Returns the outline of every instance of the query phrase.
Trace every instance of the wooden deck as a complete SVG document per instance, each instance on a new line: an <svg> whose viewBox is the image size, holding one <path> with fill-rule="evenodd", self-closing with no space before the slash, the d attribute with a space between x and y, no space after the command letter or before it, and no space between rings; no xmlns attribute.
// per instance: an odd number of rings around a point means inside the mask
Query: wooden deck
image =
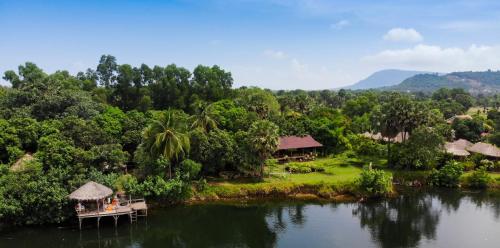
<svg viewBox="0 0 500 248"><path fill-rule="evenodd" d="M138 216L144 217L147 216L147 205L144 199L137 199L133 200L130 200L127 204L123 206L118 206L114 208L116 209L110 210L106 210L100 209L98 210L77 212L77 216L79 220L79 228L81 229L83 219L92 218L97 218L97 226L99 227L100 222L100 218L109 216L114 218L115 222L115 227L117 224L118 218L123 215L128 215L131 223L134 221L136 221Z"/></svg>

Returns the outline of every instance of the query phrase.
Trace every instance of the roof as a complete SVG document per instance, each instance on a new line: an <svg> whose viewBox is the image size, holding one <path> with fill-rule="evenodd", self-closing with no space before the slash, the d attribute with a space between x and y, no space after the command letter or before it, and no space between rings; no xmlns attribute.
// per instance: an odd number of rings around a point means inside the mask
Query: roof
<svg viewBox="0 0 500 248"><path fill-rule="evenodd" d="M455 156L467 156L471 154L466 150L466 149L474 145L470 142L464 139L459 139L459 140L452 142L446 142L444 147L445 147L446 152L447 152L454 155Z"/></svg>
<svg viewBox="0 0 500 248"><path fill-rule="evenodd" d="M70 194L69 197L70 199L86 201L84 200L96 200L103 199L113 194L113 191L109 188L101 184L91 181L90 181L85 184Z"/></svg>
<svg viewBox="0 0 500 248"><path fill-rule="evenodd" d="M285 150L292 149L305 148L322 147L323 145L315 140L309 135L308 135L300 137L301 136L284 136L279 138L279 143L278 150Z"/></svg>
<svg viewBox="0 0 500 248"><path fill-rule="evenodd" d="M485 155L485 156L494 157L500 157L500 149L495 146L491 144L480 142L479 142L468 148L467 149L468 151Z"/></svg>
<svg viewBox="0 0 500 248"><path fill-rule="evenodd" d="M373 134L373 133L366 132L360 135L374 140L381 140L388 141L388 137L383 137L381 133L380 132L378 133ZM391 139L392 142L401 143L402 143L403 139L403 132L399 132L395 137ZM406 133L406 139L408 139L410 135L408 134L410 133Z"/></svg>
<svg viewBox="0 0 500 248"><path fill-rule="evenodd" d="M452 117L446 120L446 121L448 124L452 124L455 119L465 120L466 119L470 120L473 119L472 116L468 115L456 115Z"/></svg>
<svg viewBox="0 0 500 248"><path fill-rule="evenodd" d="M20 171L24 170L26 163L34 159L34 158L31 153L26 153L13 164L10 168L11 171Z"/></svg>

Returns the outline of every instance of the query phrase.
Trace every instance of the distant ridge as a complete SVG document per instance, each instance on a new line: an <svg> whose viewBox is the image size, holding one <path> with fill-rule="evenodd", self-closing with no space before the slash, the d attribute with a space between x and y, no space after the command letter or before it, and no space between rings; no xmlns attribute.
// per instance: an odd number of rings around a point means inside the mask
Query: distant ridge
<svg viewBox="0 0 500 248"><path fill-rule="evenodd" d="M400 84L402 82L406 79L414 76L418 74L425 74L430 72L418 71L412 71L393 69L389 69L378 71L372 74L368 77L352 85L343 87L345 89L357 90L366 89L371 89L391 86Z"/></svg>
<svg viewBox="0 0 500 248"><path fill-rule="evenodd" d="M486 93L484 94L500 92L500 71L495 71L487 70L489 71L475 72L456 72L445 74L419 74L406 79L398 85L380 88L383 90L388 90L408 92L432 92L441 88L461 88L473 94Z"/></svg>

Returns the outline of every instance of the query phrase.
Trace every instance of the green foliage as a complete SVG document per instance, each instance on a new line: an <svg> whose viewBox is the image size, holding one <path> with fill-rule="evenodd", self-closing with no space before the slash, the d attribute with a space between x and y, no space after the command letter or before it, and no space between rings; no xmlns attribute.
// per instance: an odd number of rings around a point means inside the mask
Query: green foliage
<svg viewBox="0 0 500 248"><path fill-rule="evenodd" d="M425 127L419 127L414 130L408 141L396 147L391 160L394 166L402 168L413 169L429 169L436 168L441 157L440 156L444 142L443 137L433 129Z"/></svg>
<svg viewBox="0 0 500 248"><path fill-rule="evenodd" d="M251 88L241 88L236 92L237 96L235 101L238 105L243 107L249 111L255 113L262 119L269 118L278 114L279 112L279 104L272 92L253 87Z"/></svg>
<svg viewBox="0 0 500 248"><path fill-rule="evenodd" d="M202 168L202 164L201 164L189 159L186 159L181 162L179 166L179 169L182 176L190 180L196 179L200 173Z"/></svg>
<svg viewBox="0 0 500 248"><path fill-rule="evenodd" d="M471 142L477 142L481 140L481 133L484 132L484 128L483 121L477 118L475 118L471 120L467 119L461 120L457 118L453 121L452 126L452 127L455 131L455 137L458 139L465 139L470 141Z"/></svg>
<svg viewBox="0 0 500 248"><path fill-rule="evenodd" d="M493 181L492 177L488 174L485 168L481 167L473 172L465 178L465 181L467 186L473 188L478 188L482 189L487 188L489 184Z"/></svg>
<svg viewBox="0 0 500 248"><path fill-rule="evenodd" d="M300 173L305 174L303 173L320 172L325 172L325 168L321 165L313 163L289 162L285 167L285 170L291 173Z"/></svg>
<svg viewBox="0 0 500 248"><path fill-rule="evenodd" d="M253 151L257 154L261 161L260 164L260 175L263 176L263 165L264 161L276 151L279 144L278 127L272 122L265 120L254 122L250 128L248 134L249 142Z"/></svg>
<svg viewBox="0 0 500 248"><path fill-rule="evenodd" d="M214 130L208 133L206 133L200 130L196 130L191 133L191 150L190 155L192 159L203 164L203 172L210 174L217 174L221 171L231 169L234 165L233 154L236 145L230 134L225 131L219 130Z"/></svg>
<svg viewBox="0 0 500 248"><path fill-rule="evenodd" d="M364 156L377 156L381 157L385 155L387 151L385 145L381 144L380 143L373 140L358 136L354 136L356 137L351 137L351 142L353 145L353 151L355 151L357 155Z"/></svg>
<svg viewBox="0 0 500 248"><path fill-rule="evenodd" d="M178 173L175 178L165 181L162 177L158 176L148 176L144 181L140 183L135 180L130 180L125 186L126 192L132 195L140 195L148 197L154 197L161 200L172 202L177 202L185 199L189 197L191 193L190 185L181 179Z"/></svg>
<svg viewBox="0 0 500 248"><path fill-rule="evenodd" d="M13 173L8 173L0 176L0 218L3 222L7 222L17 224L31 224L58 223L65 220L71 212L67 209L69 202L67 197L68 191L49 173L44 172L40 163L35 160L26 165L24 171Z"/></svg>
<svg viewBox="0 0 500 248"><path fill-rule="evenodd" d="M432 186L443 187L454 188L459 186L460 178L462 176L464 168L460 163L454 162L450 162L444 166L439 170L433 169L433 170L430 176L430 183Z"/></svg>
<svg viewBox="0 0 500 248"><path fill-rule="evenodd" d="M358 183L361 191L365 194L369 196L383 196L388 194L392 192L392 176L381 170L373 169L369 166L370 167L365 167L361 173L359 180L358 178Z"/></svg>

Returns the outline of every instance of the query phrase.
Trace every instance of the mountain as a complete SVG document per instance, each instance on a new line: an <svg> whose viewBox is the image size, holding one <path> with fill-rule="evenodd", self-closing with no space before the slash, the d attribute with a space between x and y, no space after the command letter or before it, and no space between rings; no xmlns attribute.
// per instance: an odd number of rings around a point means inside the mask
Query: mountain
<svg viewBox="0 0 500 248"><path fill-rule="evenodd" d="M500 92L500 71L495 71L487 70L489 71L477 72L455 72L443 75L435 74L419 74L406 79L404 81L397 85L381 88L387 90L410 92L432 92L441 88L462 88L473 94Z"/></svg>
<svg viewBox="0 0 500 248"><path fill-rule="evenodd" d="M384 70L378 71L374 73L368 77L352 85L344 87L346 89L358 90L361 89L368 89L377 88L396 85L400 83L404 80L418 74L428 73L430 72L414 71L399 70L393 69Z"/></svg>

